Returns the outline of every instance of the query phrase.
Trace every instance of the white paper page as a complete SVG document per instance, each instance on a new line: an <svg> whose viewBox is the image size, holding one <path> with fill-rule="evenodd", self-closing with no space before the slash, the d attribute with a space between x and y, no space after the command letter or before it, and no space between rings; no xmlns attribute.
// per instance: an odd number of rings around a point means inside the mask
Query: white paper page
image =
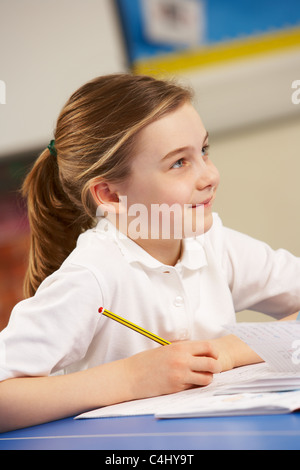
<svg viewBox="0 0 300 470"><path fill-rule="evenodd" d="M197 388L173 394L145 399L127 402L101 408L84 413L76 417L75 419L126 416L132 416L145 415L149 414L153 415L161 413L168 407L179 412L187 406L199 406L204 398L208 397L212 397L216 394L224 391L228 386L245 382L245 380L266 379L274 377L274 371L270 371L269 366L265 363L247 366L231 370L214 376L214 380L209 386L201 388ZM275 376L282 376L280 373Z"/></svg>
<svg viewBox="0 0 300 470"><path fill-rule="evenodd" d="M155 414L156 418L202 417L227 416L265 414L276 414L292 412L300 407L300 391L292 391L294 392L275 393L277 392L269 393L248 394L246 393L242 394L205 397L199 402L191 400L183 406L177 409L168 404L165 408Z"/></svg>
<svg viewBox="0 0 300 470"><path fill-rule="evenodd" d="M265 361L276 371L287 372L300 372L300 321L283 321L281 322L273 322L241 323L224 326L228 331L237 336L248 345Z"/></svg>

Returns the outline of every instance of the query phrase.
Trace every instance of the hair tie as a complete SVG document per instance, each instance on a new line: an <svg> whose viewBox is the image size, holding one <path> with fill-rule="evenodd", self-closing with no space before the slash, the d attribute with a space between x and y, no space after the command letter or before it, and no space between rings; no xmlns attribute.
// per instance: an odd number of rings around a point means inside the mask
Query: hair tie
<svg viewBox="0 0 300 470"><path fill-rule="evenodd" d="M55 140L51 140L49 145L47 147L49 150L51 155L55 157L57 156L57 151L55 147Z"/></svg>

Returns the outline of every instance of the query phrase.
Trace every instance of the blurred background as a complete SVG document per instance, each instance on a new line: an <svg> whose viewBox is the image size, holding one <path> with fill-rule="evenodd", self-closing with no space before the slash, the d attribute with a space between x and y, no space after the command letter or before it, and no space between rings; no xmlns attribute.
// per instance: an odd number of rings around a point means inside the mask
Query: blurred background
<svg viewBox="0 0 300 470"><path fill-rule="evenodd" d="M19 190L25 175L41 150L45 148L52 137L56 119L61 108L72 92L85 82L99 75L127 71L174 78L193 87L195 91L195 104L210 134L211 157L221 173L221 183L215 207L226 225L267 242L274 248L284 247L300 257L300 189L299 185L300 163L300 0L175 0L0 0L0 330L6 326L13 305L22 299L22 286L26 265L29 233L24 202L20 198ZM256 313L242 312L237 315L239 320L270 320L266 316Z"/></svg>

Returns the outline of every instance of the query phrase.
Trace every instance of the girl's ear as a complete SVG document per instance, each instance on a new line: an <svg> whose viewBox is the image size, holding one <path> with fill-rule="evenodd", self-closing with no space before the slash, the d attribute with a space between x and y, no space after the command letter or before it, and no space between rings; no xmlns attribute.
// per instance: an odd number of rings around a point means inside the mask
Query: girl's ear
<svg viewBox="0 0 300 470"><path fill-rule="evenodd" d="M90 189L93 198L97 206L101 208L104 213L106 212L111 213L111 212L115 213L119 213L119 208L120 202L118 194L110 183L103 181L99 181L91 184Z"/></svg>

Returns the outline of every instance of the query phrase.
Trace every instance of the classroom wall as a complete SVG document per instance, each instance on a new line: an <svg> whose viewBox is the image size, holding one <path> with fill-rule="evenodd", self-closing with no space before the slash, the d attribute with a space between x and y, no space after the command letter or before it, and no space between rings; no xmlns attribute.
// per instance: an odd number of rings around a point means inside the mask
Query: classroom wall
<svg viewBox="0 0 300 470"><path fill-rule="evenodd" d="M0 105L0 193L0 329L5 326L13 303L21 298L27 238L21 236L22 229L28 237L23 212L19 218L19 209L12 212L6 198L13 194L6 182L13 177L18 184L27 164L20 163L23 154L32 158L36 151L48 144L58 112L72 91L84 82L97 75L127 70L125 47L113 0L0 0L0 79L6 82L6 104ZM300 190L298 181L300 172L299 144L300 136L300 105L291 104L291 80L300 79L299 63L293 59L299 56L299 51L282 53L280 61L271 59L269 70L263 57L260 64L249 61L239 68L239 63L213 76L202 74L202 80L192 74L183 77L196 86L197 108L210 132L211 157L221 173L221 182L215 208L227 225L265 241L275 248L285 247L300 257ZM264 316L243 312L238 319L269 319ZM213 88L222 75L222 87ZM273 77L277 87L268 87ZM251 76L251 87L244 81ZM10 160L9 169L1 164ZM16 264L10 272L12 260ZM11 289L13 296L6 298ZM281 104L285 112L280 115ZM17 288L12 286L15 277ZM280 88L284 93L278 97Z"/></svg>

